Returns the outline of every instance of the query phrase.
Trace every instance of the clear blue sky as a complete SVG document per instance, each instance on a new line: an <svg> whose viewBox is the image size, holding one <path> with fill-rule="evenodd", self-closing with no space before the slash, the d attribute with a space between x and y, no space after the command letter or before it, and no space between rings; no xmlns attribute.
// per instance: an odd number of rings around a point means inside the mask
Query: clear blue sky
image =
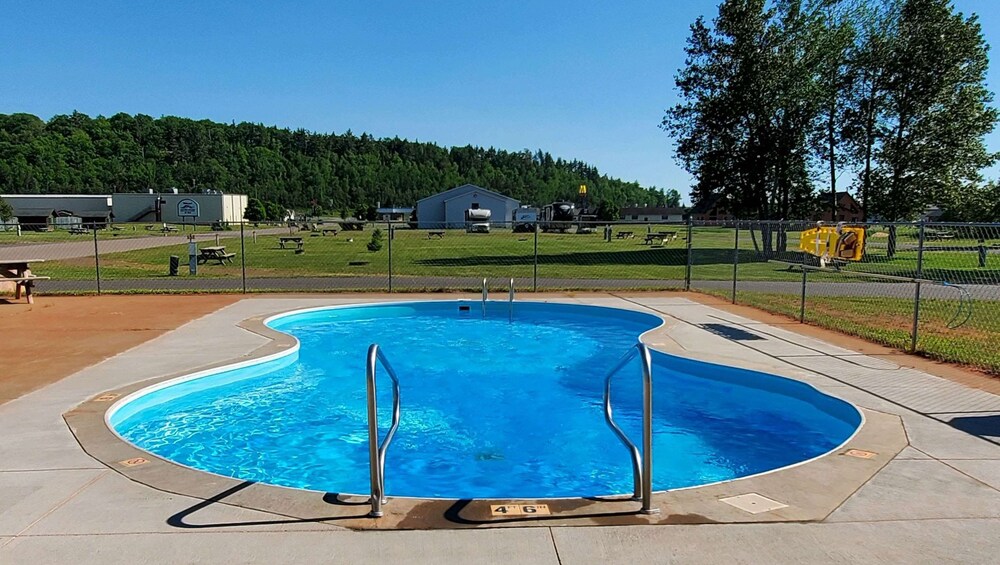
<svg viewBox="0 0 1000 565"><path fill-rule="evenodd" d="M541 148L561 157L583 159L611 175L660 187L677 188L686 198L690 179L673 161L670 138L656 126L675 99L672 76L681 65L689 25L698 14L715 15L717 0L587 2L573 1L500 2L311 1L291 2L103 2L6 0L0 24L0 113L29 112L45 118L76 110L92 115L122 112L263 123L323 132L366 131L378 137L395 136L450 145L472 144L513 150ZM999 42L1000 18L994 0L955 0L959 11L980 13L988 42ZM1000 86L1000 69L990 72L991 87ZM1000 151L1000 133L989 137L991 149Z"/></svg>

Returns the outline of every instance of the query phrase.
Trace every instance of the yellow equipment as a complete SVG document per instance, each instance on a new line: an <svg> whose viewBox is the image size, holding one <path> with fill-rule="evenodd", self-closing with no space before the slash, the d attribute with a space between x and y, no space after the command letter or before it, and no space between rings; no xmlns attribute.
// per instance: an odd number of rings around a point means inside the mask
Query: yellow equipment
<svg viewBox="0 0 1000 565"><path fill-rule="evenodd" d="M836 261L861 261L864 251L865 229L858 227L847 227L842 223L835 226L824 226L820 224L815 228L800 232L800 250L820 258L821 266Z"/></svg>

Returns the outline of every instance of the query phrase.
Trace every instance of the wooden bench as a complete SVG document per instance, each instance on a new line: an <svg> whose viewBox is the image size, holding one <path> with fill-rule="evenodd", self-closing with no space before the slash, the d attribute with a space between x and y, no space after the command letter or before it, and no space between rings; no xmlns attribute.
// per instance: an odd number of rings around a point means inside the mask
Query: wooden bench
<svg viewBox="0 0 1000 565"><path fill-rule="evenodd" d="M12 283L14 287L15 300L20 299L23 290L27 303L33 304L33 288L35 281L42 280L49 280L50 277L33 275L30 270L29 265L33 262L43 262L43 260L5 260L0 262L0 283Z"/></svg>
<svg viewBox="0 0 1000 565"><path fill-rule="evenodd" d="M302 237L296 236L280 236L279 239L279 245L281 249L286 249L286 243L296 243L296 250L301 250L304 246L304 242Z"/></svg>
<svg viewBox="0 0 1000 565"><path fill-rule="evenodd" d="M430 239L433 237L438 237L436 238L442 239L445 234L445 230L436 230L434 231L428 231L427 234L427 238Z"/></svg>
<svg viewBox="0 0 1000 565"><path fill-rule="evenodd" d="M200 264L206 264L210 261L217 261L220 265L224 265L227 260L231 265L236 253L226 253L225 246L214 246L210 247L203 247L199 249L199 255L197 261Z"/></svg>
<svg viewBox="0 0 1000 565"><path fill-rule="evenodd" d="M75 227L68 230L70 234L75 235L84 235L89 233L89 230L79 227Z"/></svg>
<svg viewBox="0 0 1000 565"><path fill-rule="evenodd" d="M620 231L615 234L616 239L629 239L634 238L634 232L632 231Z"/></svg>

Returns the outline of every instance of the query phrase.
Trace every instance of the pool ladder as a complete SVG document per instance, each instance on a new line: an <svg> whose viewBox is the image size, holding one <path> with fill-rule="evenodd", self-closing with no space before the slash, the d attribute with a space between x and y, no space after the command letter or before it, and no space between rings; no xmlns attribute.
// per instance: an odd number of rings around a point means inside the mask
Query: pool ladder
<svg viewBox="0 0 1000 565"><path fill-rule="evenodd" d="M373 517L379 517L383 515L382 507L386 502L384 482L385 454L399 425L400 410L399 383L396 373L378 344L373 343L369 346L367 357L367 399L368 437L370 461L370 484L371 494L370 498L371 508L369 515ZM391 425L386 435L382 441L378 442L378 413L376 395L376 370L379 361L390 377L393 387L393 401Z"/></svg>
<svg viewBox="0 0 1000 565"><path fill-rule="evenodd" d="M606 376L603 403L606 423L629 451L633 470L633 498L642 501L641 514L658 514L658 509L652 508L652 488L651 484L652 470L652 373L650 352L646 345L640 342L629 350ZM611 386L613 377L637 356L641 358L642 366L643 392L642 427L642 453L614 421L611 403Z"/></svg>
<svg viewBox="0 0 1000 565"><path fill-rule="evenodd" d="M509 296L508 300L509 306L509 320L513 321L513 314L515 295L514 277L509 279ZM488 281L485 277L482 282L482 315L485 320L488 298Z"/></svg>
<svg viewBox="0 0 1000 565"><path fill-rule="evenodd" d="M658 513L659 509L652 508L652 488L651 484L652 468L652 379L651 358L648 348L640 342L628 351L606 377L603 403L606 422L629 452L633 469L633 498L642 501L641 511L644 515ZM399 426L400 408L399 381L396 373L378 344L372 343L368 350L366 370L368 431L370 474L370 498L371 510L368 515L375 518L383 516L382 506L387 503L384 480L385 454ZM613 377L637 356L641 357L642 365L643 391L643 410L642 453L614 421L611 403L611 386ZM393 404L390 428L382 440L378 442L378 417L376 375L379 362L384 367L392 382L393 388ZM513 299L513 284L510 295Z"/></svg>

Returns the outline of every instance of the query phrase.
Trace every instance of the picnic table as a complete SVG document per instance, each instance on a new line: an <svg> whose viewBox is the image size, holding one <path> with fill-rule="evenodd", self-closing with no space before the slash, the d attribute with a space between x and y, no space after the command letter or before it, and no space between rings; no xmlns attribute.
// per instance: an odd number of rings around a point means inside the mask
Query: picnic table
<svg viewBox="0 0 1000 565"><path fill-rule="evenodd" d="M69 233L73 235L81 235L88 234L89 230L86 229L81 227L74 227L69 229Z"/></svg>
<svg viewBox="0 0 1000 565"><path fill-rule="evenodd" d="M50 277L38 276L32 274L30 268L30 263L37 263L45 261L40 259L32 259L30 260L0 260L0 281L3 285L10 284L14 286L15 299L20 299L21 295L23 289L27 303L32 304L33 300L32 292L35 280L48 280Z"/></svg>
<svg viewBox="0 0 1000 565"><path fill-rule="evenodd" d="M336 228L328 227L324 227L317 230L320 232L321 236L325 236L328 232L333 233L331 234L335 236L337 235L339 230Z"/></svg>
<svg viewBox="0 0 1000 565"><path fill-rule="evenodd" d="M445 230L434 230L432 231L428 231L427 233L428 239L432 239L430 238L435 237L442 239L445 234Z"/></svg>
<svg viewBox="0 0 1000 565"><path fill-rule="evenodd" d="M644 244L650 244L654 241L658 240L661 244L665 242L676 238L676 231L665 231L661 232L656 232L650 233L645 236Z"/></svg>
<svg viewBox="0 0 1000 565"><path fill-rule="evenodd" d="M286 243L296 243L296 249L299 250L303 249L304 245L303 237L297 236L279 236L279 245L281 249L286 249Z"/></svg>
<svg viewBox="0 0 1000 565"><path fill-rule="evenodd" d="M199 249L199 255L197 261L200 264L206 264L210 261L218 261L219 265L224 265L227 260L231 265L236 253L226 253L226 246L209 246L200 248Z"/></svg>
<svg viewBox="0 0 1000 565"><path fill-rule="evenodd" d="M634 232L632 231L620 231L615 234L616 239L629 239L634 238Z"/></svg>

